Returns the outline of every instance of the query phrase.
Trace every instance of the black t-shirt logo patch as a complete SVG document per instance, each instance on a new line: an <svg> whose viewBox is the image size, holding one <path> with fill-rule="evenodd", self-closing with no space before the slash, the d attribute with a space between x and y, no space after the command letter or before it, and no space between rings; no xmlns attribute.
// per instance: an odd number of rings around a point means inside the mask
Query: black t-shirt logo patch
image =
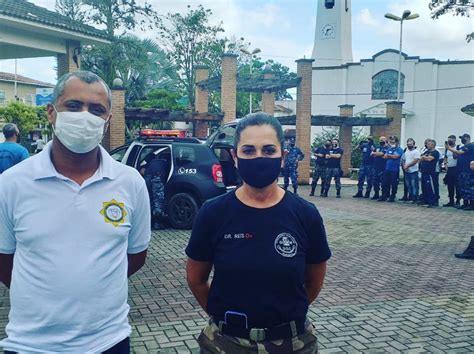
<svg viewBox="0 0 474 354"><path fill-rule="evenodd" d="M297 243L295 239L291 234L287 233L280 233L276 238L274 244L275 249L278 253L284 257L293 257L296 255L297 251Z"/></svg>

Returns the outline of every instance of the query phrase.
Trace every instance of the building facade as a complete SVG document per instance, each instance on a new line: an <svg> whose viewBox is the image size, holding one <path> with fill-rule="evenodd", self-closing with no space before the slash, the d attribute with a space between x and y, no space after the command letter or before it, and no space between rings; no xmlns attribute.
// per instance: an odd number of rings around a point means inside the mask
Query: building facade
<svg viewBox="0 0 474 354"><path fill-rule="evenodd" d="M338 106L344 104L353 104L355 115L373 117L386 115L384 102L397 100L398 82L398 68L400 56L398 50L386 49L375 54L369 59L363 59L359 62L352 62L351 23L351 0L318 0L318 9L313 54L313 79L312 114L338 115L339 110ZM448 134L458 135L465 133L474 134L474 119L461 112L461 108L474 102L474 60L450 61L442 61L434 59L426 59L401 53L401 93L400 100L404 102L404 106L401 136L402 142L412 136L420 145L425 138L435 138L439 146L443 144Z"/></svg>

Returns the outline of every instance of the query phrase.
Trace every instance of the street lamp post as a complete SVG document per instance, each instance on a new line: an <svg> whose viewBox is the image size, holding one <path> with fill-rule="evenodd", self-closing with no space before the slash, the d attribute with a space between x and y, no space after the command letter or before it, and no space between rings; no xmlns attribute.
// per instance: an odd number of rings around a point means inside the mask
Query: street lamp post
<svg viewBox="0 0 474 354"><path fill-rule="evenodd" d="M390 13L385 13L385 17L392 20L400 22L400 32L399 55L398 73L397 92L397 101L400 101L400 97L401 75L401 68L402 46L402 41L403 25L403 21L415 19L419 17L419 15L415 13L413 14L412 15L410 10L405 10L402 15L402 17L397 16Z"/></svg>
<svg viewBox="0 0 474 354"><path fill-rule="evenodd" d="M250 64L250 78L252 77L253 59L254 55L259 53L262 51L258 48L256 48L252 51L250 51L244 48L240 48L240 51L245 54L249 56L250 56L251 61ZM249 113L252 113L252 92L250 92L249 97Z"/></svg>

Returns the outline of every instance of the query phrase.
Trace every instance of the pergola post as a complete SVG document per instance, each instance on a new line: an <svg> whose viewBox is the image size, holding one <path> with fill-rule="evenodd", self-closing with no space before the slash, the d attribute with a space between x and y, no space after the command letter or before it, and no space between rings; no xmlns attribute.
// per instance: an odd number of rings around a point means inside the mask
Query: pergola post
<svg viewBox="0 0 474 354"><path fill-rule="evenodd" d="M76 71L80 70L80 52L81 44L79 41L71 40L66 40L66 54L57 54L57 70L58 80L62 76L67 73Z"/></svg>
<svg viewBox="0 0 474 354"><path fill-rule="evenodd" d="M262 111L269 114L273 116L274 115L275 99L275 93L267 90L265 90L262 95ZM266 69L263 74L264 81L265 80L273 79L275 75L274 74L270 69Z"/></svg>
<svg viewBox="0 0 474 354"><path fill-rule="evenodd" d="M392 118L391 122L386 126L372 126L370 131L372 136L377 137L384 136L388 137L394 135L401 139L401 131L403 112L403 101L389 101L385 102L386 106L386 117Z"/></svg>
<svg viewBox="0 0 474 354"><path fill-rule="evenodd" d="M344 152L341 161L341 167L344 175L348 175L351 167L352 143L352 135L353 127L348 125L343 124L339 128L339 135L340 145ZM343 105L339 105L341 117L352 117L354 105L345 104Z"/></svg>
<svg viewBox="0 0 474 354"><path fill-rule="evenodd" d="M224 114L223 123L227 123L236 120L236 104L237 82L237 59L238 55L231 53L224 53L222 61L221 93L221 110Z"/></svg>
<svg viewBox="0 0 474 354"><path fill-rule="evenodd" d="M121 80L114 79L121 82L113 85L112 91L112 117L109 123L109 128L106 133L103 140L102 144L105 149L109 151L124 144L125 142L125 90L122 86Z"/></svg>
<svg viewBox="0 0 474 354"><path fill-rule="evenodd" d="M204 113L208 112L209 94L208 89L203 89L196 85L195 92L195 111L199 113ZM194 135L199 138L203 138L207 137L208 133L208 123L206 122L195 119L194 122ZM196 80L195 78L196 83L209 79L209 68L206 66L198 66L195 68L196 72Z"/></svg>
<svg viewBox="0 0 474 354"><path fill-rule="evenodd" d="M298 184L309 184L310 174L311 139L311 113L312 91L312 64L315 59L300 59L296 60L297 66L297 74L301 79L301 81L297 88L296 117L296 143L305 155L305 159L299 163L298 173L299 171Z"/></svg>

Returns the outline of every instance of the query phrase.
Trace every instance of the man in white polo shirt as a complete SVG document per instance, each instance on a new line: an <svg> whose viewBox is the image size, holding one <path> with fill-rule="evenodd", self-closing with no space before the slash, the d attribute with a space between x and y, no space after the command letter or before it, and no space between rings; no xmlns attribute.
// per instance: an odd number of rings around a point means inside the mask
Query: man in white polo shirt
<svg viewBox="0 0 474 354"><path fill-rule="evenodd" d="M416 148L416 144L413 138L409 138L407 141L407 148L405 152L402 157L402 167L405 174L405 184L407 188L408 192L408 198L412 203L416 203L418 199L419 189L419 180L418 176L420 156L421 156L420 151Z"/></svg>
<svg viewBox="0 0 474 354"><path fill-rule="evenodd" d="M8 324L6 328L7 337L0 344L7 352L23 352L128 353L130 349L129 339L131 328L128 322L128 277L144 266L150 235L150 215L148 195L144 181L137 171L113 160L99 144L111 118L111 93L106 84L96 75L88 72L74 72L62 77L55 88L53 104L48 106L48 117L56 136L40 153L0 175L0 279L10 290L11 305Z"/></svg>

